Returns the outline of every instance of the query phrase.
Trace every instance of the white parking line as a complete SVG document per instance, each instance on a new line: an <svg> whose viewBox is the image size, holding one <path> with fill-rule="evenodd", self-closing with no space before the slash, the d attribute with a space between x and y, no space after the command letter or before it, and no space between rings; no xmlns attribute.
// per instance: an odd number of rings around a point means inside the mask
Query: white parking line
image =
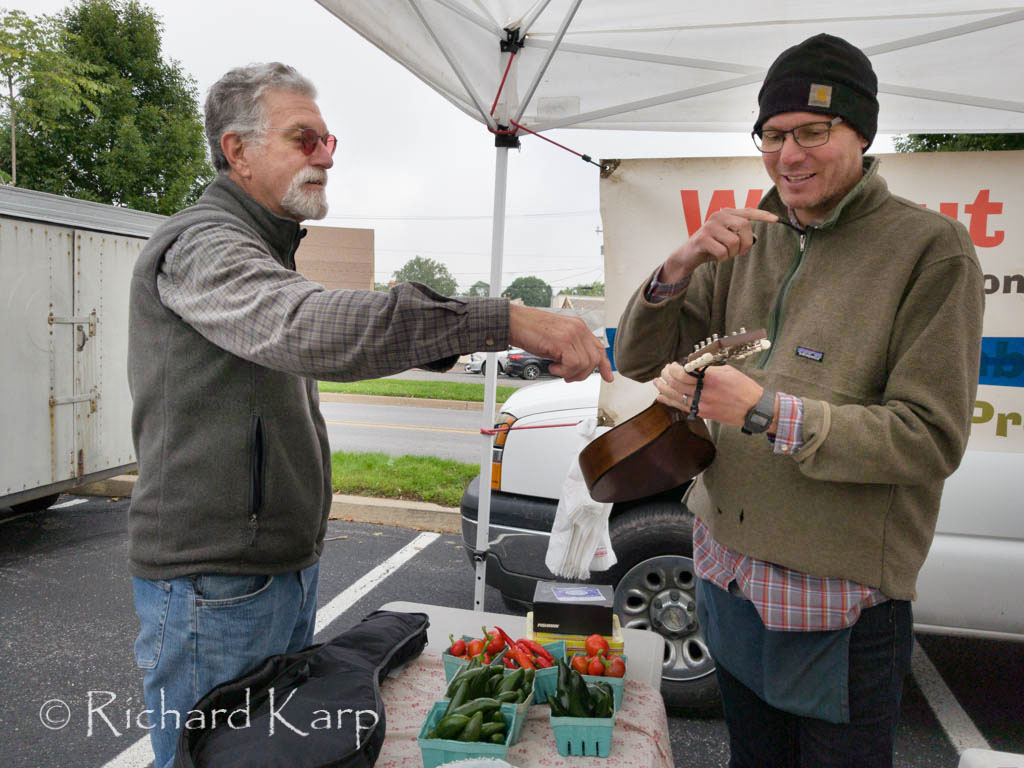
<svg viewBox="0 0 1024 768"><path fill-rule="evenodd" d="M318 610L314 634L318 634L338 617L401 566L438 538L440 534L432 532L423 532L410 542L340 593L325 606ZM153 754L149 737L146 736L136 742L103 766L102 768L145 768L153 763Z"/></svg>
<svg viewBox="0 0 1024 768"><path fill-rule="evenodd" d="M57 509L64 508L77 505L79 504L86 503L89 499L80 498L74 499L51 506L49 509Z"/></svg>
<svg viewBox="0 0 1024 768"><path fill-rule="evenodd" d="M989 744L962 707L920 645L915 640L912 657L912 670L914 679L947 736L958 754L969 748L991 749Z"/></svg>
<svg viewBox="0 0 1024 768"><path fill-rule="evenodd" d="M103 768L145 768L152 765L154 757L149 736L145 736L137 741L117 756L103 766Z"/></svg>
<svg viewBox="0 0 1024 768"><path fill-rule="evenodd" d="M318 611L315 632L317 634L398 568L439 537L440 534L433 532L423 532L389 558L377 566L334 598L325 606Z"/></svg>

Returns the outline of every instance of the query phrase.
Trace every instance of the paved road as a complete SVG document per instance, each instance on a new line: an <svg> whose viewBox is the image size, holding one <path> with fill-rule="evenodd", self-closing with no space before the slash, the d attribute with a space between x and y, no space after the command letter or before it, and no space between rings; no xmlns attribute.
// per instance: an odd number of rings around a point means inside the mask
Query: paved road
<svg viewBox="0 0 1024 768"><path fill-rule="evenodd" d="M327 423L332 451L363 452L380 452L393 456L411 454L437 457L477 464L483 449L479 431L483 424L480 411L416 407L413 403L399 406L322 402L321 410ZM478 384L484 382L481 375L456 372L437 373L416 369L388 377L426 381L464 381ZM536 383L499 375L498 385L518 388ZM546 377L540 381L553 380Z"/></svg>
<svg viewBox="0 0 1024 768"><path fill-rule="evenodd" d="M482 424L482 412L419 407L414 406L370 405L350 403L321 402L321 411L327 424L331 451L364 452L381 452L393 456L409 454L440 457L470 463L478 463L483 449L480 431Z"/></svg>
<svg viewBox="0 0 1024 768"><path fill-rule="evenodd" d="M140 678L130 653L137 626L132 606L130 580L125 571L127 501L62 499L56 508L34 515L0 518L0 766L7 768L125 768L146 765L137 755L145 753L144 732L130 719L142 708ZM1024 645L924 636L917 638L937 672L937 682L919 670L907 684L896 750L896 768L956 768L958 749L984 742L994 749L1024 753L1024 704L1020 696L1024 670ZM322 618L334 617L316 637L320 642L349 627L380 605L398 599L461 607L472 605L472 574L459 537L355 523L330 522L322 565L319 601ZM727 764L726 731L720 718L670 717L670 735L676 764L709 768ZM350 587L423 534L422 550L349 604ZM92 735L88 733L89 692L97 706L113 695L110 726L95 716ZM51 717L59 717L66 702L71 719L66 727L50 731L40 722L40 711L48 701ZM495 590L487 590L486 610L507 612ZM936 694L937 685L950 691L948 701Z"/></svg>

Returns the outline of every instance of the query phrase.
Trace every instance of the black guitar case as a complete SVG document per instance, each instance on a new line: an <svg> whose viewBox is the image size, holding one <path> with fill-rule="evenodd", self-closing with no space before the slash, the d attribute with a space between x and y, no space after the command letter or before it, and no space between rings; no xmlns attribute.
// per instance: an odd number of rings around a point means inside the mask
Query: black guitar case
<svg viewBox="0 0 1024 768"><path fill-rule="evenodd" d="M175 768L304 768L321 767L368 768L375 763L385 737L386 719L379 684L391 670L418 656L427 642L427 614L375 611L356 626L329 641L295 653L271 656L247 674L213 688L182 720L174 764Z"/></svg>

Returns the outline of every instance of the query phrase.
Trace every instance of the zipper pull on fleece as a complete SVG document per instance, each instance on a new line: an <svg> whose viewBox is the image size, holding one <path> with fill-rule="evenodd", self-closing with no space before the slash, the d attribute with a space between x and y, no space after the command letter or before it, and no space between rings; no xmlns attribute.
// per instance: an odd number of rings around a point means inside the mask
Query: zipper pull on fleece
<svg viewBox="0 0 1024 768"><path fill-rule="evenodd" d="M254 545L257 531L259 527L258 519L256 514L252 514L249 519L250 539L250 546Z"/></svg>

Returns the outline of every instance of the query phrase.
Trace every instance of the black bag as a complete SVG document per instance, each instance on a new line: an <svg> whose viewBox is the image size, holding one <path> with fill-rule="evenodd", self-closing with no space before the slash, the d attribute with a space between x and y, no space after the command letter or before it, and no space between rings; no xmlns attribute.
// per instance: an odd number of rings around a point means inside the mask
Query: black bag
<svg viewBox="0 0 1024 768"><path fill-rule="evenodd" d="M272 656L245 675L214 688L198 702L182 723L174 764L175 768L276 768L306 768L319 767L368 768L375 763L385 737L386 721L379 685L389 671L418 656L426 644L427 614L375 611L356 626L325 643L295 653Z"/></svg>

